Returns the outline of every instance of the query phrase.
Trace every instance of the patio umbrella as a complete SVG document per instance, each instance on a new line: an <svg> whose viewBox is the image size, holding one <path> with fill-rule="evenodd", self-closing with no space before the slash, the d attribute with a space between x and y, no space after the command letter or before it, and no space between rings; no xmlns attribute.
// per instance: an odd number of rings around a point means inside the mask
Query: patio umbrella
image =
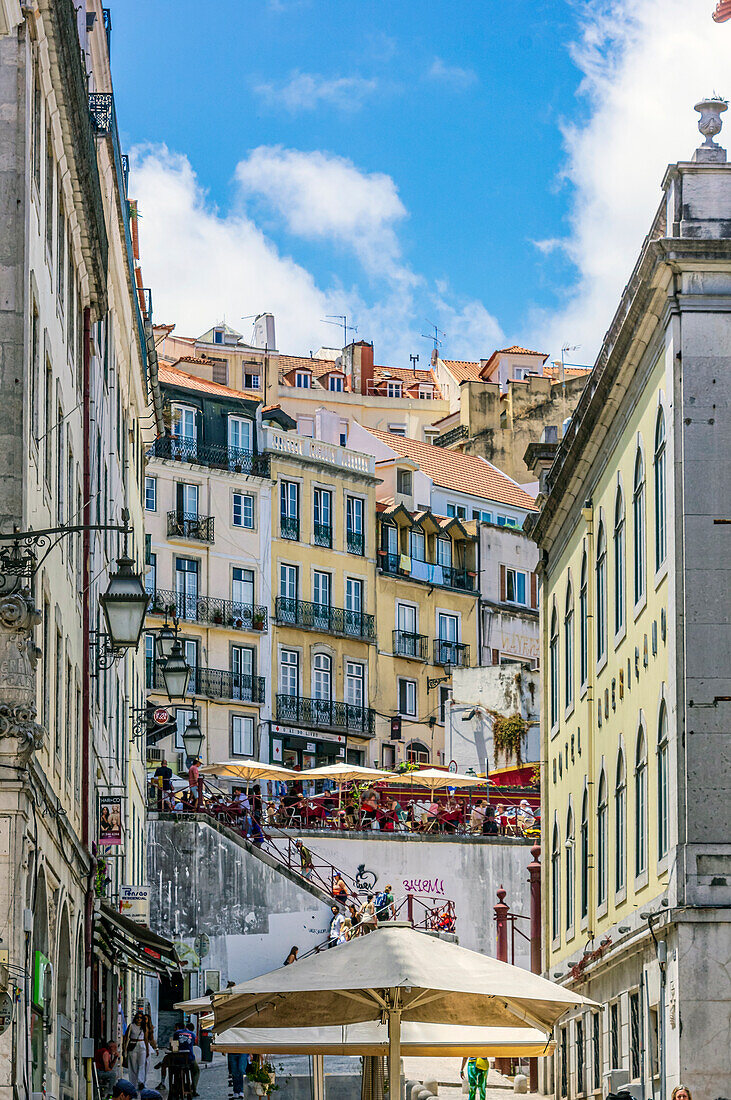
<svg viewBox="0 0 731 1100"><path fill-rule="evenodd" d="M200 766L200 774L205 777L225 778L243 780L249 782L260 780L293 780L301 778L302 773L291 770L275 764L269 764L254 760L236 760Z"/></svg>
<svg viewBox="0 0 731 1100"><path fill-rule="evenodd" d="M486 778L478 776L445 771L438 769L431 768L395 774L390 777L393 782L416 787L424 787L433 792L439 789L481 786L486 786Z"/></svg>
<svg viewBox="0 0 731 1100"><path fill-rule="evenodd" d="M546 1034L566 1011L580 1006L595 1007L593 1002L527 971L394 922L336 948L279 969L215 995L212 1000L217 1031L239 1026L262 1028L340 1025L378 1020L388 1026L390 1096L398 1096L402 1021L421 1023L461 1024L468 1019L473 1026L536 1028Z"/></svg>
<svg viewBox="0 0 731 1100"><path fill-rule="evenodd" d="M363 766L341 762L310 769L301 773L302 779L331 779L338 783L338 808L341 803L342 787L349 782L367 781L374 782L387 779L392 780L394 775L378 769L374 769Z"/></svg>

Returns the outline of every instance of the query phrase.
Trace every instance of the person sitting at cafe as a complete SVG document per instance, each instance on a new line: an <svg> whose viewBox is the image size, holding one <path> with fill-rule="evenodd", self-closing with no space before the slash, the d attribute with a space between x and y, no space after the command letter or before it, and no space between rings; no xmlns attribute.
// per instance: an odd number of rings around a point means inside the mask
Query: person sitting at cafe
<svg viewBox="0 0 731 1100"><path fill-rule="evenodd" d="M485 814L482 829L482 834L485 835L495 836L499 835L499 827L495 818L495 808L489 805L487 805L485 809Z"/></svg>
<svg viewBox="0 0 731 1100"><path fill-rule="evenodd" d="M485 800L482 800L473 806L470 816L470 832L474 834L478 834L482 833L482 829L485 817L486 805Z"/></svg>
<svg viewBox="0 0 731 1100"><path fill-rule="evenodd" d="M117 1043L113 1039L101 1043L94 1055L94 1063L96 1067L100 1093L103 1100L111 1094L118 1077L118 1069L119 1055Z"/></svg>

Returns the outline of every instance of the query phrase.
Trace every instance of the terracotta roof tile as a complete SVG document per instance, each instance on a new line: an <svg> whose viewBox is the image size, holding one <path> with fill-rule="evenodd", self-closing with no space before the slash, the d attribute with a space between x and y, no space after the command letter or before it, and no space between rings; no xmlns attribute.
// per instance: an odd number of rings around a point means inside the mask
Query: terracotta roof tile
<svg viewBox="0 0 731 1100"><path fill-rule="evenodd" d="M544 357L544 361L548 357L545 353L524 348L524 347L515 345L497 350L496 354L508 353L517 354L535 355Z"/></svg>
<svg viewBox="0 0 731 1100"><path fill-rule="evenodd" d="M392 448L397 454L413 459L426 474L439 486L530 511L538 510L534 499L524 489L502 472L481 457L449 450L373 428L367 428L369 432Z"/></svg>
<svg viewBox="0 0 731 1100"><path fill-rule="evenodd" d="M158 373L160 383L165 383L194 391L203 392L224 397L232 397L260 402L260 395L249 391L238 391L230 388L187 373L174 366L159 362Z"/></svg>
<svg viewBox="0 0 731 1100"><path fill-rule="evenodd" d="M571 367L565 366L564 371L565 377L577 377L591 374L591 368L587 367ZM560 379L560 364L553 364L550 366L544 366L544 373L545 375L554 379Z"/></svg>
<svg viewBox="0 0 731 1100"><path fill-rule="evenodd" d="M480 374L481 368L481 362L446 360L442 360L450 374L459 382L466 381L477 381L481 380Z"/></svg>

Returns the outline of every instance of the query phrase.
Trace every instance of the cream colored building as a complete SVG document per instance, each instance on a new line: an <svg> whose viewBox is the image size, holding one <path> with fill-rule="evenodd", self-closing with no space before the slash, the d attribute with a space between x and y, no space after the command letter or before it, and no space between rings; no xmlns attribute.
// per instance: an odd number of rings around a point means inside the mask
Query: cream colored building
<svg viewBox="0 0 731 1100"><path fill-rule="evenodd" d="M581 400L542 484L541 511L532 531L542 553L543 794L544 967L546 975L575 987L598 1002L601 1010L577 1015L559 1028L555 1075L546 1083L556 1096L580 1097L626 1084L664 1098L680 1082L699 1095L721 1095L728 1081L728 1043L718 1040L720 1021L729 1019L729 990L723 972L731 941L728 813L729 573L722 533L728 506L728 435L731 245L723 215L731 203L731 170L723 150L705 145L688 162L669 166L663 182L664 196Z"/></svg>

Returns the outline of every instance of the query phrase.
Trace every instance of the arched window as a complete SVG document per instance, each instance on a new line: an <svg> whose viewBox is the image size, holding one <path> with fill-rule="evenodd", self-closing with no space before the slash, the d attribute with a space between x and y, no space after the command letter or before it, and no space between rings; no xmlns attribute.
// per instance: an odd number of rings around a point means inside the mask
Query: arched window
<svg viewBox="0 0 731 1100"><path fill-rule="evenodd" d="M658 411L655 433L654 467L655 509L655 570L659 570L666 558L667 544L666 503L666 432L664 411L661 407Z"/></svg>
<svg viewBox="0 0 731 1100"><path fill-rule="evenodd" d="M606 655L607 640L606 591L606 574L607 570L606 555L606 537L604 525L600 520L597 538L596 565L596 649L597 661L601 661Z"/></svg>
<svg viewBox="0 0 731 1100"><path fill-rule="evenodd" d="M406 758L409 763L429 763L429 750L427 746L418 741L413 741L408 744L406 751Z"/></svg>
<svg viewBox="0 0 731 1100"><path fill-rule="evenodd" d="M625 888L626 884L626 771L623 751L620 749L617 762L615 792L615 891L619 892Z"/></svg>
<svg viewBox="0 0 731 1100"><path fill-rule="evenodd" d="M625 624L625 518L624 499L621 487L618 486L615 503L614 528L614 623L615 633L620 633Z"/></svg>
<svg viewBox="0 0 731 1100"><path fill-rule="evenodd" d="M641 725L637 737L635 768L635 875L639 876L647 870L647 829L646 825L647 807L647 766L646 741L643 729Z"/></svg>
<svg viewBox="0 0 731 1100"><path fill-rule="evenodd" d="M551 887L552 939L556 939L560 934L560 891L561 887L560 878L560 837L558 824L554 824L551 857Z"/></svg>
<svg viewBox="0 0 731 1100"><path fill-rule="evenodd" d="M551 620L550 645L550 720L552 728L559 722L559 641L557 612L554 605Z"/></svg>
<svg viewBox="0 0 731 1100"><path fill-rule="evenodd" d="M636 457L634 473L633 502L634 573L634 600L635 604L639 603L645 595L646 571L645 500L645 479L644 462L641 450L638 446Z"/></svg>
<svg viewBox="0 0 731 1100"><path fill-rule="evenodd" d="M587 682L588 670L588 566L586 550L582 555L580 590L580 682L582 686Z"/></svg>
<svg viewBox="0 0 731 1100"><path fill-rule="evenodd" d="M658 800L658 858L662 859L667 853L668 849L669 817L668 796L668 746L667 713L664 701L661 706L658 728L657 764Z"/></svg>
<svg viewBox="0 0 731 1100"><path fill-rule="evenodd" d="M332 720L332 661L330 655L323 653L316 653L313 658L313 700L311 705L312 719L315 723L329 724Z"/></svg>
<svg viewBox="0 0 731 1100"><path fill-rule="evenodd" d="M607 826L607 786L605 773L602 769L599 783L597 807L597 904L601 906L607 902L607 851L608 847Z"/></svg>
<svg viewBox="0 0 731 1100"><path fill-rule="evenodd" d="M567 930L572 929L574 924L575 861L575 844L573 812L569 806L567 817L565 850L566 850L565 904L565 925Z"/></svg>
<svg viewBox="0 0 731 1100"><path fill-rule="evenodd" d="M589 811L588 802L588 791L585 789L582 802L580 836L581 892L580 896L581 914L582 919L588 916L588 896L589 860L588 815Z"/></svg>
<svg viewBox="0 0 731 1100"><path fill-rule="evenodd" d="M569 579L566 596L564 626L564 652L565 670L564 674L565 694L565 704L568 709L573 704L574 694L574 611L573 588Z"/></svg>

